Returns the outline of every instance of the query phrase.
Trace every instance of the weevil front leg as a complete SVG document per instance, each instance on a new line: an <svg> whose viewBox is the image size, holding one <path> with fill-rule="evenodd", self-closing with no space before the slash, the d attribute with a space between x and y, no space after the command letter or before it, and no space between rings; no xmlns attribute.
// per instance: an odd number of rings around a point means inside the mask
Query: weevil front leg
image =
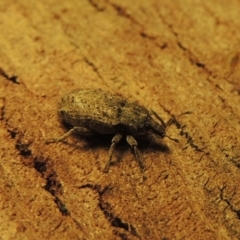
<svg viewBox="0 0 240 240"><path fill-rule="evenodd" d="M150 113L150 115L154 115L161 123L164 129L166 128L166 123L164 121L155 111L151 110Z"/></svg>
<svg viewBox="0 0 240 240"><path fill-rule="evenodd" d="M129 135L127 135L126 139L129 145L133 148L135 156L137 160L142 172L144 172L145 165L144 167L144 165L139 151L137 145L138 145L136 140L135 140L133 136Z"/></svg>
<svg viewBox="0 0 240 240"><path fill-rule="evenodd" d="M74 126L76 127L74 127L67 132L61 136L57 138L54 138L48 139L44 142L48 144L51 143L56 143L62 141L68 137L72 134L87 135L92 135L95 133L90 130L86 128L82 127Z"/></svg>
<svg viewBox="0 0 240 240"><path fill-rule="evenodd" d="M122 134L116 134L113 138L111 142L112 142L109 150L109 159L105 166L104 170L102 170L106 173L108 172L110 164L112 160L112 156L117 143L121 140L122 136Z"/></svg>

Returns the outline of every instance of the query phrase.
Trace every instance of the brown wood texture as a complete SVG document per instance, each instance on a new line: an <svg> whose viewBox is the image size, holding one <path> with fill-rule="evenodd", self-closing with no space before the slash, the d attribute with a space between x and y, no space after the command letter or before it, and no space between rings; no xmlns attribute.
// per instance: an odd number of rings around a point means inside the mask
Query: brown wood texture
<svg viewBox="0 0 240 240"><path fill-rule="evenodd" d="M143 0L139 1L121 0L80 0L60 1L53 0L33 1L0 0L0 7L0 207L0 239L52 239L223 239L240 239L240 30L240 0L207 1ZM179 139L179 144L165 138L157 146L147 141L139 141L139 147L146 166L145 172L147 179L143 180L141 172L130 148L124 140L117 148L114 157L115 162L106 175L102 172L107 160L111 138L95 136L88 139L76 136L69 137L64 143L45 145L45 139L62 135L66 130L57 117L58 103L62 96L76 88L100 88L125 97L155 111L166 120L187 111L193 112L178 118L178 122L167 130L169 136Z"/></svg>

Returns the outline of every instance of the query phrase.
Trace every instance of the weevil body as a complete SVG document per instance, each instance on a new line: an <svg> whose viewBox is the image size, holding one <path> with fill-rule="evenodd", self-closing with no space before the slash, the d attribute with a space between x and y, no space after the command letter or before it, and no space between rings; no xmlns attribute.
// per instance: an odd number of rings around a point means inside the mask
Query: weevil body
<svg viewBox="0 0 240 240"><path fill-rule="evenodd" d="M101 134L113 134L114 136L109 151L109 159L105 167L104 171L107 172L109 167L116 144L120 141L124 134L128 143L133 149L136 158L142 170L145 168L137 146L137 142L134 137L140 134L154 134L163 139L166 135L165 129L169 123L165 124L161 117L157 115L154 111L150 111L134 102L131 102L121 97L99 89L84 89L82 90L76 90L67 95L62 100L58 112L61 119L66 123L72 127L69 131L59 138L50 139L46 141L48 143L61 141L73 133L76 133L82 135L92 135L96 133Z"/></svg>

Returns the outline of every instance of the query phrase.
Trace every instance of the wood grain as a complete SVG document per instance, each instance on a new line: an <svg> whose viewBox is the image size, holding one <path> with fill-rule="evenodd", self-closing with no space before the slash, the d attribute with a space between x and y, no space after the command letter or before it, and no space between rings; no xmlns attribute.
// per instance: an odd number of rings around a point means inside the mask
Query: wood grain
<svg viewBox="0 0 240 240"><path fill-rule="evenodd" d="M1 0L0 5L0 185L0 239L192 239L240 239L240 77L240 2L236 0L227 1L153 0L131 1L121 0L75 0L60 2L55 0L27 1ZM157 146L143 140L138 144L145 162L147 179L143 181L141 173L130 148L123 142L117 147L115 162L108 174L101 173L106 161L111 138L91 138L71 137L64 143L45 145L45 139L60 135L66 131L58 119L56 111L59 101L63 95L77 88L101 88L135 101L144 106L153 109L165 120L187 111L193 112L177 118L177 123L168 128L167 135L180 139L178 144L166 138Z"/></svg>

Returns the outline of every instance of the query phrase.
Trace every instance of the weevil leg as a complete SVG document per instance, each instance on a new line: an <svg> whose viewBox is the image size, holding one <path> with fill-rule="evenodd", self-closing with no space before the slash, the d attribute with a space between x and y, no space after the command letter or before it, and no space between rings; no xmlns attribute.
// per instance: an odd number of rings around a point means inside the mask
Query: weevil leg
<svg viewBox="0 0 240 240"><path fill-rule="evenodd" d="M76 127L74 127L67 132L61 136L57 138L54 138L48 139L44 142L48 144L51 143L56 143L62 141L72 134L87 135L93 135L94 133L90 130L86 128L82 127L74 126Z"/></svg>
<svg viewBox="0 0 240 240"><path fill-rule="evenodd" d="M133 148L135 156L137 160L142 172L144 172L144 169L145 167L142 160L139 150L137 146L138 144L136 140L135 140L133 136L129 135L127 135L126 140L131 147Z"/></svg>
<svg viewBox="0 0 240 240"><path fill-rule="evenodd" d="M112 142L109 150L109 159L105 166L104 170L102 170L106 173L108 172L109 168L112 158L113 153L117 143L121 140L122 136L122 134L116 134L113 138L111 142Z"/></svg>
<svg viewBox="0 0 240 240"><path fill-rule="evenodd" d="M151 110L150 113L150 115L154 115L161 123L165 130L167 124L164 122L164 121L155 111Z"/></svg>

